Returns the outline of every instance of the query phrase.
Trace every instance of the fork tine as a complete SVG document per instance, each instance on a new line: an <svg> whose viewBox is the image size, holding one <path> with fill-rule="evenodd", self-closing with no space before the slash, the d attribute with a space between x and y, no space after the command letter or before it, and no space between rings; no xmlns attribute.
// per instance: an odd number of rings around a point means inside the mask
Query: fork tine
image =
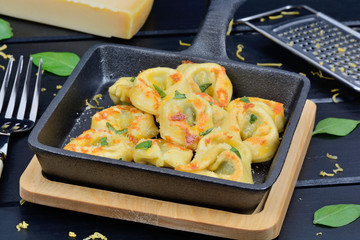
<svg viewBox="0 0 360 240"><path fill-rule="evenodd" d="M39 102L39 98L41 83L42 67L43 61L44 60L40 59L38 67L38 69L36 81L31 107L29 118L30 120L35 122L37 114Z"/></svg>
<svg viewBox="0 0 360 240"><path fill-rule="evenodd" d="M16 95L19 84L19 79L22 71L23 61L23 56L21 56L19 60L19 61L15 77L14 85L13 86L9 101L7 109L6 108L5 118L11 118L14 110L16 99Z"/></svg>
<svg viewBox="0 0 360 240"><path fill-rule="evenodd" d="M17 115L17 119L23 120L24 118L27 102L29 86L29 80L31 75L32 69L32 57L30 57L27 67L26 76L25 78L24 85L22 93L21 98Z"/></svg>
<svg viewBox="0 0 360 240"><path fill-rule="evenodd" d="M12 68L13 64L13 56L11 56L7 66L3 81L2 86L0 92L0 112L1 112L3 105L6 91L11 73Z"/></svg>

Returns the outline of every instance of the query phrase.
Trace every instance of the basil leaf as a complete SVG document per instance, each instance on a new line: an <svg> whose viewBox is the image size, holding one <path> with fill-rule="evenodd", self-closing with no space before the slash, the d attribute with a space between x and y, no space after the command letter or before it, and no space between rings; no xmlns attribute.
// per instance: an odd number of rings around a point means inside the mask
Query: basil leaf
<svg viewBox="0 0 360 240"><path fill-rule="evenodd" d="M127 132L129 131L127 130L129 129L125 128L121 130L118 130L113 127L109 122L106 122L106 125L108 129L114 132L116 132L114 133L120 135Z"/></svg>
<svg viewBox="0 0 360 240"><path fill-rule="evenodd" d="M182 94L176 90L175 93L175 95L173 99L186 99L186 95L184 94Z"/></svg>
<svg viewBox="0 0 360 240"><path fill-rule="evenodd" d="M246 103L250 103L250 99L249 101L248 97L243 97L238 100L242 101Z"/></svg>
<svg viewBox="0 0 360 240"><path fill-rule="evenodd" d="M253 114L251 114L249 122L252 124L257 120L257 116Z"/></svg>
<svg viewBox="0 0 360 240"><path fill-rule="evenodd" d="M208 88L213 84L211 83L206 83L199 86L199 87L202 92L205 92L207 89Z"/></svg>
<svg viewBox="0 0 360 240"><path fill-rule="evenodd" d="M73 53L67 52L40 52L42 53L31 54L31 57L33 57L33 61L34 65L38 66L39 64L40 59L43 59L43 69L56 75L61 76L69 76L72 72L80 60L79 56Z"/></svg>
<svg viewBox="0 0 360 240"><path fill-rule="evenodd" d="M162 98L166 97L166 93L160 88L156 85L154 83L153 85L155 89L159 94L161 98Z"/></svg>
<svg viewBox="0 0 360 240"><path fill-rule="evenodd" d="M135 149L147 149L151 147L152 145L152 141L150 140L146 141L140 143L136 145Z"/></svg>
<svg viewBox="0 0 360 240"><path fill-rule="evenodd" d="M234 147L232 145L230 150L233 152L241 159L241 155L240 152Z"/></svg>
<svg viewBox="0 0 360 240"><path fill-rule="evenodd" d="M132 82L136 81L135 80L135 77L133 77L129 80Z"/></svg>
<svg viewBox="0 0 360 240"><path fill-rule="evenodd" d="M107 137L104 137L99 140L101 145L101 146L105 146L109 145L107 141Z"/></svg>
<svg viewBox="0 0 360 240"><path fill-rule="evenodd" d="M325 133L337 136L345 136L347 135L355 129L360 122L360 121L348 119L340 118L327 118L318 122L312 134L312 135Z"/></svg>
<svg viewBox="0 0 360 240"><path fill-rule="evenodd" d="M9 22L6 21L2 19L0 19L0 40L7 39L11 38L13 35L12 29L9 23Z"/></svg>
<svg viewBox="0 0 360 240"><path fill-rule="evenodd" d="M314 218L313 223L315 224L319 224L328 226L333 227L338 227L346 225L354 221L358 218L360 217L360 205L354 204L338 204L334 205L331 205L325 206L317 210L314 214Z"/></svg>
<svg viewBox="0 0 360 240"><path fill-rule="evenodd" d="M215 127L212 127L204 131L199 134L200 136L204 136L210 133L214 128Z"/></svg>

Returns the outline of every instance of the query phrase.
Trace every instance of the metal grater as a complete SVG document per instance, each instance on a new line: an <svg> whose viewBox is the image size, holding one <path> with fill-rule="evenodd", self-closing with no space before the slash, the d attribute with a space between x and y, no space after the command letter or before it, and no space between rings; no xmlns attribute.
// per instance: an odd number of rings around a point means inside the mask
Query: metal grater
<svg viewBox="0 0 360 240"><path fill-rule="evenodd" d="M348 27L330 17L307 6L288 6L245 18L236 20L235 24L241 23L245 24L299 56L318 68L359 92L360 92L360 34Z"/></svg>

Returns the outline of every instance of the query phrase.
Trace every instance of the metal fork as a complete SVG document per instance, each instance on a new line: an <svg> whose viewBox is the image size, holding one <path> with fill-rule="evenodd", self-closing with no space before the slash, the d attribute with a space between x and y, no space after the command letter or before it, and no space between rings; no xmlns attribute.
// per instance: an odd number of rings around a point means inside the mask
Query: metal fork
<svg viewBox="0 0 360 240"><path fill-rule="evenodd" d="M16 98L18 87L19 89L20 77L23 66L23 56L20 56L14 81L9 100L7 106L5 114L0 116L0 178L3 168L3 161L6 159L9 139L11 133L27 131L33 128L36 119L38 108L41 82L42 60L40 60L36 79L33 97L29 115L25 117L25 112L27 104L30 78L32 67L32 58L30 57L27 69L22 93L19 105L17 106L18 110L16 116L13 115L16 104ZM13 57L11 57L8 63L5 74L0 91L0 113L1 113L4 103L13 64Z"/></svg>

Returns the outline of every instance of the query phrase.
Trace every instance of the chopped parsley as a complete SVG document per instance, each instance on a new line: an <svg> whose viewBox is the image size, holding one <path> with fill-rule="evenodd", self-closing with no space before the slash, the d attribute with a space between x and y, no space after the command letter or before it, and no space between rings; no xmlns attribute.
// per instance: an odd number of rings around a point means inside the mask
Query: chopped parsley
<svg viewBox="0 0 360 240"><path fill-rule="evenodd" d="M162 98L166 97L166 93L159 87L157 85L153 84L153 85L155 89L159 94L161 98Z"/></svg>
<svg viewBox="0 0 360 240"><path fill-rule="evenodd" d="M249 122L252 124L257 120L257 116L253 114L251 114Z"/></svg>
<svg viewBox="0 0 360 240"><path fill-rule="evenodd" d="M175 95L173 99L186 99L186 95L185 94L181 94L180 92L176 90L175 93Z"/></svg>
<svg viewBox="0 0 360 240"><path fill-rule="evenodd" d="M152 145L152 141L150 140L146 141L140 143L136 145L135 149L147 149L151 147Z"/></svg>
<svg viewBox="0 0 360 240"><path fill-rule="evenodd" d="M242 101L246 103L250 103L250 99L249 101L248 97L243 97L238 100Z"/></svg>
<svg viewBox="0 0 360 240"><path fill-rule="evenodd" d="M208 88L213 84L211 83L206 83L199 86L199 87L202 92L205 92L207 89Z"/></svg>
<svg viewBox="0 0 360 240"><path fill-rule="evenodd" d="M233 152L241 159L241 155L240 152L234 147L232 145L230 150Z"/></svg>
<svg viewBox="0 0 360 240"><path fill-rule="evenodd" d="M107 142L107 137L104 137L99 140L101 145L102 146L106 146L110 144Z"/></svg>
<svg viewBox="0 0 360 240"><path fill-rule="evenodd" d="M131 77L130 81L133 82L135 81L135 77Z"/></svg>
<svg viewBox="0 0 360 240"><path fill-rule="evenodd" d="M128 130L127 128L121 129L123 130L118 130L113 127L108 121L106 124L106 125L108 129L112 131L116 134L120 135L127 132Z"/></svg>
<svg viewBox="0 0 360 240"><path fill-rule="evenodd" d="M212 127L204 131L199 134L200 136L204 136L210 133L214 128L215 127Z"/></svg>

